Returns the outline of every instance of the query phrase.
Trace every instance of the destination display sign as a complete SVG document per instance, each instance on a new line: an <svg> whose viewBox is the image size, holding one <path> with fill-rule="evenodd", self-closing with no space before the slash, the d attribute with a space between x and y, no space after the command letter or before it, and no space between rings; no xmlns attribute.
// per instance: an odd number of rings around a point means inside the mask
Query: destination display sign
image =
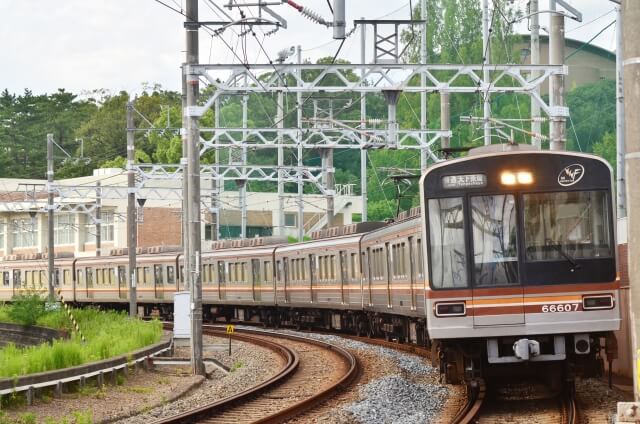
<svg viewBox="0 0 640 424"><path fill-rule="evenodd" d="M466 174L462 175L450 175L442 177L442 184L444 189L470 188L483 187L487 186L487 180L485 174Z"/></svg>

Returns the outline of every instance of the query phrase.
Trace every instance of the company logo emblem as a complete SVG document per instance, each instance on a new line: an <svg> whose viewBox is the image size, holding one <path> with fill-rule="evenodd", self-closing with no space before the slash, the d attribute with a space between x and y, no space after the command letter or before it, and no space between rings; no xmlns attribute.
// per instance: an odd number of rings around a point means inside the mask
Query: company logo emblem
<svg viewBox="0 0 640 424"><path fill-rule="evenodd" d="M558 176L558 183L562 186L570 186L575 184L579 182L583 177L585 172L584 167L580 164L573 164L566 167L562 170Z"/></svg>

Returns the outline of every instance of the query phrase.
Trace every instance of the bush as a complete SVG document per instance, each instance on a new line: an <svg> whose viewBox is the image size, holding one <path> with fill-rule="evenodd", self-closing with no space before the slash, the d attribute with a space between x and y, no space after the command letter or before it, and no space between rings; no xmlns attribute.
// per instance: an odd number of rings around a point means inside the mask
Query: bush
<svg viewBox="0 0 640 424"><path fill-rule="evenodd" d="M13 297L13 303L8 312L9 318L14 322L25 325L35 325L38 319L46 313L44 300L36 293L28 293L26 294L20 294Z"/></svg>

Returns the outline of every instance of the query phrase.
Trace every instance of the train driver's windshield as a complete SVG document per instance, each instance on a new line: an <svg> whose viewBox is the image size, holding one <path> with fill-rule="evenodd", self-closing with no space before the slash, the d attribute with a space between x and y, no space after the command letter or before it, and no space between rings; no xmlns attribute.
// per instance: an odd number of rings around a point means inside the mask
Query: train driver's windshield
<svg viewBox="0 0 640 424"><path fill-rule="evenodd" d="M474 282L477 287L497 286L518 284L517 223L515 195L509 194L502 195L476 196L470 198L472 226L474 270Z"/></svg>
<svg viewBox="0 0 640 424"><path fill-rule="evenodd" d="M566 192L523 194L524 212L526 257L528 261L567 261L575 265L575 259L587 259L601 257L611 257L613 253L610 226L610 220L607 207L608 197L605 191L583 191L579 192Z"/></svg>

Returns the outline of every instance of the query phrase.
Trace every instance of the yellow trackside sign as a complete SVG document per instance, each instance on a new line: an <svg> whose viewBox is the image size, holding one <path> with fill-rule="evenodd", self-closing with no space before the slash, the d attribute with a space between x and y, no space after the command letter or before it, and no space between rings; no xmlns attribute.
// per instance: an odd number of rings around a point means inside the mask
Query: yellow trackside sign
<svg viewBox="0 0 640 424"><path fill-rule="evenodd" d="M232 325L227 325L226 328L226 333L229 334L233 334L234 332L234 326Z"/></svg>

